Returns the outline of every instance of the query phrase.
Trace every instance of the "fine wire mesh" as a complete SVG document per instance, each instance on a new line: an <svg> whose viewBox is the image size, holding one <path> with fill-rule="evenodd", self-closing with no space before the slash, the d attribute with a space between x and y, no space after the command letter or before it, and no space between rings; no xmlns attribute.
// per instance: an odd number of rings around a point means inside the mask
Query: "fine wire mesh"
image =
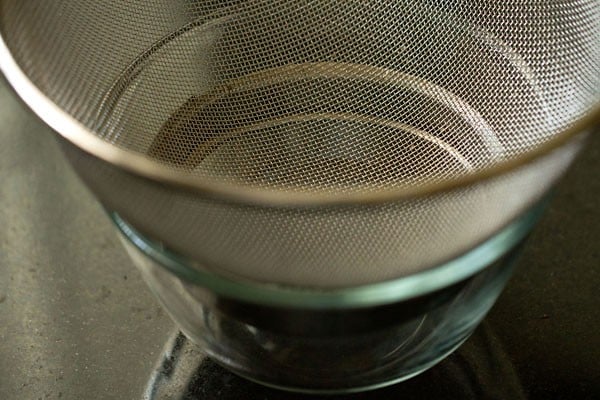
<svg viewBox="0 0 600 400"><path fill-rule="evenodd" d="M535 149L591 110L600 96L600 3L596 0L427 1L300 0L292 1L99 1L95 2L0 0L0 32L16 61L33 83L58 105L100 137L117 147L143 155L177 172L216 182L287 192L343 194L432 184L481 170ZM206 198L141 179L64 144L75 168L102 201L151 237L210 268L242 278L264 282L327 287L362 284L393 278L434 266L480 243L542 196L567 167L580 144L576 142L508 175L427 198L398 201L376 206L285 208L236 205Z"/></svg>
<svg viewBox="0 0 600 400"><path fill-rule="evenodd" d="M195 260L198 268L208 269L235 279L258 282L322 288L345 287L387 280L410 274L434 266L466 252L515 218L530 204L540 198L566 169L580 147L581 142L574 142L556 152L510 174L459 190L455 190L424 199L408 200L379 205L342 207L301 208L297 209L237 205L200 198L191 194L177 193L161 185L145 182L129 174L122 174L106 163L100 163L85 153L70 154L84 180L88 182L109 209L118 209L131 225L152 238L160 240L169 249Z"/></svg>

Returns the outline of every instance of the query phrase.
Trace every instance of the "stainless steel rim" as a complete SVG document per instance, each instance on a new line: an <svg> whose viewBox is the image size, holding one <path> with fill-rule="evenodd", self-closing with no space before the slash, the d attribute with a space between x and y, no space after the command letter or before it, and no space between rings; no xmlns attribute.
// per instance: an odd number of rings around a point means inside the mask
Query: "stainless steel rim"
<svg viewBox="0 0 600 400"><path fill-rule="evenodd" d="M420 185L416 187L405 187L368 192L336 194L320 193L291 193L269 189L258 189L240 185L226 184L205 180L182 171L169 170L160 163L149 159L141 155L115 146L99 138L90 130L54 103L31 82L12 56L4 40L0 36L0 69L14 90L34 113L61 136L82 150L104 161L117 166L133 174L203 196L236 202L272 206L316 207L323 206L376 204L430 196L443 192L464 187L502 175L525 165L529 164L563 146L579 134L600 123L600 104L568 128L533 150L509 160L502 161L491 167L482 169L472 174L462 175L439 182Z"/></svg>

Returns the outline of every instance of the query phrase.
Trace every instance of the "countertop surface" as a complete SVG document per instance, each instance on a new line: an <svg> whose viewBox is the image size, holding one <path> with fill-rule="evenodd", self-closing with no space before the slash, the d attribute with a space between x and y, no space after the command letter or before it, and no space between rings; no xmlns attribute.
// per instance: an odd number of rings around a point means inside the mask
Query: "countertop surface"
<svg viewBox="0 0 600 400"><path fill-rule="evenodd" d="M31 115L0 80L0 310L0 399L251 399L310 399L316 397L288 394L260 387L232 375L202 357L200 350L177 333L176 328L156 302L127 257L104 211L67 165L49 129ZM595 133L580 158L559 185L549 209L529 239L513 277L494 309L466 344L439 365L411 380L380 391L341 397L345 399L397 398L408 399L484 398L503 399L600 399L600 220L600 134Z"/></svg>

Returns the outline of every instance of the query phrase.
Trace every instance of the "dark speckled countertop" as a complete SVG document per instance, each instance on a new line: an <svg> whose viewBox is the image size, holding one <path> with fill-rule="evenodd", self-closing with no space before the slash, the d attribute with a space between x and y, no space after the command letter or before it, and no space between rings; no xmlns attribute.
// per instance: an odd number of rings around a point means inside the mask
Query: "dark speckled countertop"
<svg viewBox="0 0 600 400"><path fill-rule="evenodd" d="M121 247L104 212L64 162L49 130L28 113L0 82L0 400L25 399L268 399L313 399L275 391L240 380L204 359L198 349L181 337L150 294ZM346 399L454 399L458 398L529 399L600 399L600 296L600 134L594 134L577 163L559 185L552 204L526 246L512 281L487 319L466 344L445 361L413 380L377 392L342 397Z"/></svg>

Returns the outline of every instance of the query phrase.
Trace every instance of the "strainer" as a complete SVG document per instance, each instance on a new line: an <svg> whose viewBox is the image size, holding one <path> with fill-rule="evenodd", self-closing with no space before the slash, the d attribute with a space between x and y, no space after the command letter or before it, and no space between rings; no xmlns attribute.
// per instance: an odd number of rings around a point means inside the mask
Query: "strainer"
<svg viewBox="0 0 600 400"><path fill-rule="evenodd" d="M395 279L442 264L485 241L541 198L566 169L581 146L582 133L598 121L600 89L600 4L597 0L413 1L314 0L276 1L63 1L0 0L0 66L7 79L31 109L58 132L69 160L100 201L149 238L211 270L237 280L311 288L341 288Z"/></svg>

